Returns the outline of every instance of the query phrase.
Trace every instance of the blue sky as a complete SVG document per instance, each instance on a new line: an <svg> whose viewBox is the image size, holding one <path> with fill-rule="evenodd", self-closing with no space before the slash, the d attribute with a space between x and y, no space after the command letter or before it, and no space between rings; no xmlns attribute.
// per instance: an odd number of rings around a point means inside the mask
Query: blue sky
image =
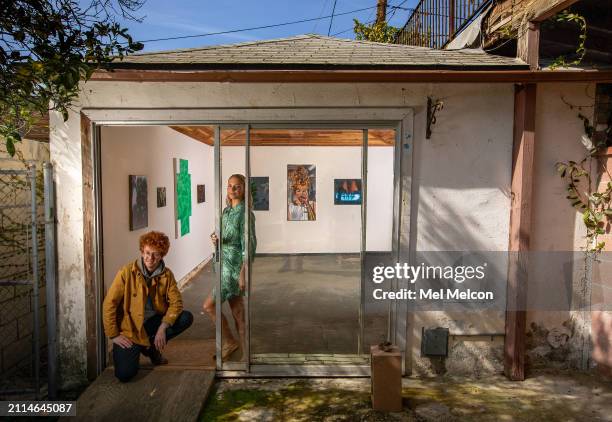
<svg viewBox="0 0 612 422"><path fill-rule="evenodd" d="M305 0L301 1L289 0L237 0L233 1L221 0L178 0L171 2L160 0L148 0L136 15L144 17L143 22L124 21L135 40L143 40L200 34L261 26L331 15L334 0ZM153 42L145 42L145 51L154 51L222 44L277 38L309 33L327 35L330 18L316 21L280 27L254 30L227 34L187 39ZM356 18L362 21L374 20L376 0L337 0L335 14L371 7L371 9L334 18L330 34L345 38L354 38L351 19ZM403 26L410 14L410 10L388 9L388 16L393 15L389 22L393 26ZM404 8L414 7L417 0L388 0L389 6L400 5Z"/></svg>

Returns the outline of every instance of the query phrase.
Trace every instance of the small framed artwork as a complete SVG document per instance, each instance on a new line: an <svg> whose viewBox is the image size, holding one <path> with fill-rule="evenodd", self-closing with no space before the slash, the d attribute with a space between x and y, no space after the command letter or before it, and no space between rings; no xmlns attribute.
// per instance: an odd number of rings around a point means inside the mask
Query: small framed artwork
<svg viewBox="0 0 612 422"><path fill-rule="evenodd" d="M166 205L166 187L157 187L157 206L158 208L167 206Z"/></svg>
<svg viewBox="0 0 612 422"><path fill-rule="evenodd" d="M258 211L269 211L269 177L251 177L251 189L253 200L253 210Z"/></svg>
<svg viewBox="0 0 612 422"><path fill-rule="evenodd" d="M334 179L334 205L361 205L362 201L362 188L361 179Z"/></svg>
<svg viewBox="0 0 612 422"><path fill-rule="evenodd" d="M148 211L147 180L146 176L134 175L129 175L129 201L130 205L129 212L129 230L132 231L147 227L148 225Z"/></svg>
<svg viewBox="0 0 612 422"><path fill-rule="evenodd" d="M201 184L200 184L198 185L197 186L197 203L201 203L205 202L205 185Z"/></svg>
<svg viewBox="0 0 612 422"><path fill-rule="evenodd" d="M316 221L316 166L311 164L298 164L300 165L287 164L287 221Z"/></svg>

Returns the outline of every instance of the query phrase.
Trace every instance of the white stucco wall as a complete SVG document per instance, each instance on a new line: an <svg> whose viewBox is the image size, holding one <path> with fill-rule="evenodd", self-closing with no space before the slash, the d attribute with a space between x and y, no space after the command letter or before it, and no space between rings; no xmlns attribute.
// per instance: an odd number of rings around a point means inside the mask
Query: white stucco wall
<svg viewBox="0 0 612 422"><path fill-rule="evenodd" d="M54 177L56 185L57 223L58 305L58 348L61 382L64 387L81 384L86 380L86 323L84 279L83 212L83 183L81 161L81 146L79 141L81 133L79 112L69 111L69 121L64 122L60 114L50 112L50 154L54 170Z"/></svg>
<svg viewBox="0 0 612 422"><path fill-rule="evenodd" d="M413 208L416 212L411 230L418 252L437 251L501 252L495 256L495 267L490 261L487 273L505 281L507 266L504 252L508 249L513 123L513 89L510 85L497 86L474 86L458 95L451 90L447 95L441 95L444 106L437 114L431 139L427 140L423 132L417 132L413 172L416 186L413 192ZM497 310L482 311L473 312L421 311L413 313L411 345L413 373L427 374L444 372L470 375L499 371L501 362L499 350L503 343L505 313ZM437 358L430 359L421 357L422 328L448 327L451 337L445 369L435 368ZM485 333L495 335L481 337Z"/></svg>
<svg viewBox="0 0 612 422"><path fill-rule="evenodd" d="M346 116L347 110L341 111L341 107L381 107L412 108L414 112L413 162L414 196L410 205L413 218L412 246L420 250L506 250L508 238L510 173L511 163L513 88L510 84L279 84L183 83L140 83L92 82L84 86L80 104L85 108L97 108L97 116L129 116L132 108L314 107L328 107L327 116ZM76 357L62 368L66 374L82 377L84 372L85 346L85 320L83 274L83 243L80 120L77 113L71 113L69 122L63 123L54 116L52 120L51 151L52 159L57 166L58 191L60 299L61 353ZM427 96L444 100L444 109L439 113L431 140L425 140L425 127ZM180 109L166 112L144 113L150 115L163 114L179 120L185 115ZM424 325L438 324L439 317L431 315ZM99 109L123 107L121 114ZM476 321L475 330L482 326L482 321ZM418 342L412 341L412 346L418 348ZM248 119L248 108L243 117Z"/></svg>
<svg viewBox="0 0 612 422"><path fill-rule="evenodd" d="M570 300L572 296L572 283L583 277L584 263L582 259L586 233L581 214L574 209L566 198L566 184L559 176L555 168L557 162L572 160L579 162L585 155L586 151L580 140L584 132L583 122L578 117L578 113L582 113L592 121L595 84L540 84L537 90L535 156L531 246L535 260L530 267L528 296L532 305L527 315L527 331L532 342L527 347L537 348L534 352L528 352L530 363L538 360L549 363L551 359L544 355L552 350L545 336L552 330L570 335L573 330L572 312L541 307L542 300L551 295L559 295ZM570 109L569 104L587 107ZM557 356L564 355L557 350Z"/></svg>
<svg viewBox="0 0 612 422"><path fill-rule="evenodd" d="M531 247L535 251L580 251L585 245L583 224L576 224L578 230L574 230L574 223L580 223L581 216L570 205L566 197L565 185L554 167L557 162L572 160L576 161L584 157L586 150L581 143L581 137L584 133L583 121L578 118L578 113L583 113L592 120L594 98L595 84L560 84L542 84L538 86L536 105L536 131L534 173L534 199L533 203ZM581 110L576 109L572 110L568 104L588 106Z"/></svg>
<svg viewBox="0 0 612 422"><path fill-rule="evenodd" d="M211 256L213 250L208 235L214 231L214 199L213 195L214 173L213 148L167 127L161 126L108 126L101 129L101 160L105 291L109 287L118 270L127 263L139 257L138 240L141 235L152 230L162 231L170 237L171 247L168 254L164 259L166 264L173 272L178 281ZM190 220L190 233L175 239L175 227L173 158L188 159L188 171L191 177L192 213ZM148 205L148 227L132 231L129 230L129 198L128 175L147 175ZM157 187L166 187L166 207L157 208ZM205 203L197 203L197 184L204 184L207 195Z"/></svg>

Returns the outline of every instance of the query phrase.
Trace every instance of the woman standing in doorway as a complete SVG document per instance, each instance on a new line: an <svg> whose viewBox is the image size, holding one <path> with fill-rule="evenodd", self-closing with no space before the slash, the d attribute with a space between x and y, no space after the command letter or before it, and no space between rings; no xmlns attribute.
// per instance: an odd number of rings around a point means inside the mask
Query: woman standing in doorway
<svg viewBox="0 0 612 422"><path fill-rule="evenodd" d="M222 331L223 335L222 358L226 359L241 346L244 351L245 329L245 311L243 299L246 287L245 276L245 264L244 259L246 247L244 238L245 222L245 189L246 181L244 176L240 174L233 174L228 180L227 188L226 207L222 213L222 230L221 249L222 253L221 278L221 303L228 301L239 337L240 343L233 336L226 318L222 312ZM249 250L249 255L253 260L256 248L255 221L254 214L250 211L249 216L250 227ZM216 318L215 290L215 288L204 302L203 307L214 323ZM211 233L211 241L216 249L218 238L215 233Z"/></svg>

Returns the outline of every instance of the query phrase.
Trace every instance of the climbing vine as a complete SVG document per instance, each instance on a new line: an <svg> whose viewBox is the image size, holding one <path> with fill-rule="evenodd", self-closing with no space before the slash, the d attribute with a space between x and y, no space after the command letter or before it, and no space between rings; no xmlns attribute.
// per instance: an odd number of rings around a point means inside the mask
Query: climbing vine
<svg viewBox="0 0 612 422"><path fill-rule="evenodd" d="M565 10L554 17L555 22L561 22L574 23L578 26L580 33L578 40L578 45L575 52L576 56L575 60L568 61L569 59L563 55L556 58L550 66L551 70L560 67L568 67L574 65L579 65L582 61L586 53L587 25L586 19L581 15L576 13L572 13L568 10Z"/></svg>
<svg viewBox="0 0 612 422"><path fill-rule="evenodd" d="M607 147L611 128L609 124L602 136L596 138L596 128L582 112L582 106L575 106L564 101L572 109L576 108L580 110L577 117L582 120L584 128L583 143L586 148L586 153L581 161L556 162L556 168L560 176L566 183L566 197L570 202L572 206L582 213L582 219L586 229L586 251L598 253L602 251L605 246L605 242L599 240L599 236L605 234L605 225L608 219L612 217L612 182L608 182L602 191L593 190L593 178L591 173L592 159ZM604 162L602 166L605 173L610 174ZM612 113L608 109L608 123L612 117Z"/></svg>
<svg viewBox="0 0 612 422"><path fill-rule="evenodd" d="M586 228L587 251L592 252L601 252L605 246L605 242L598 240L598 236L606 233L604 227L606 218L612 216L611 200L612 196L612 182L608 182L604 192L592 192L592 181L591 174L587 169L591 157L586 157L579 163L572 161L557 163L557 169L561 176L566 182L567 195L566 198L571 201L571 205L582 213L582 219ZM581 186L586 186L588 191L581 191Z"/></svg>

